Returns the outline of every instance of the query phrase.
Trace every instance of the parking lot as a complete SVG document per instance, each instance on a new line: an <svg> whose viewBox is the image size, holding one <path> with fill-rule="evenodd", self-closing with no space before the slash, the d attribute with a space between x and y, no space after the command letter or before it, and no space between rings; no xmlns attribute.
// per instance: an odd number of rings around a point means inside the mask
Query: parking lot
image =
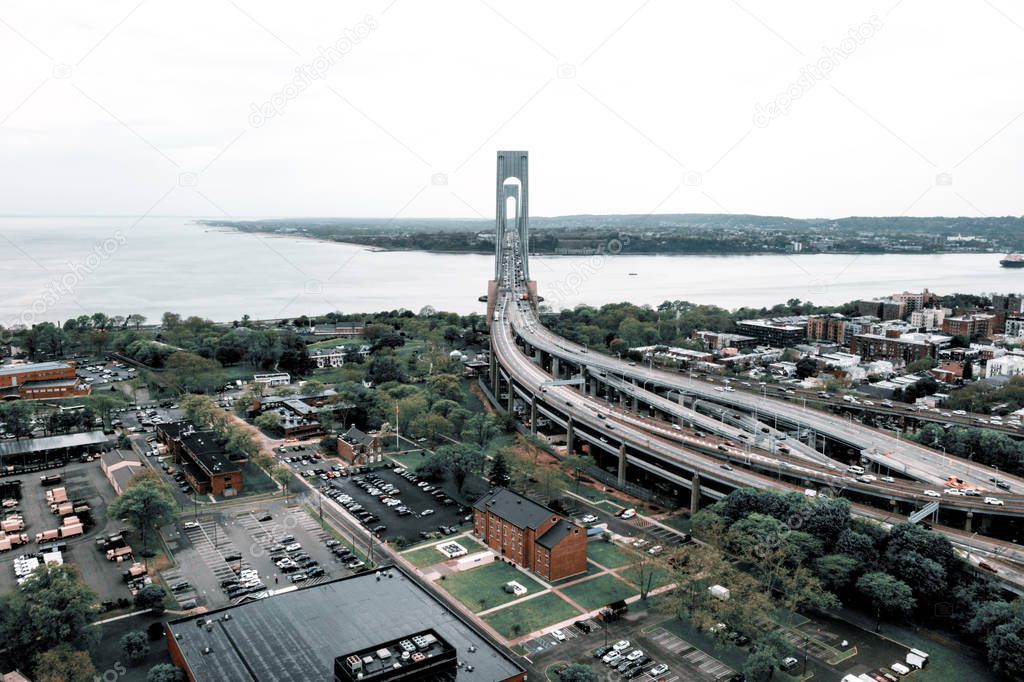
<svg viewBox="0 0 1024 682"><path fill-rule="evenodd" d="M628 614L624 620L610 623L590 619L522 643L528 656L539 675L550 666L580 663L591 666L601 682L621 682L626 679L636 682L673 682L697 680L716 681L731 679L735 671L709 654L691 645L663 628L655 626L645 630L642 624L646 614ZM595 653L609 654L617 643L623 655L621 660L612 665L605 664L600 656L595 659ZM628 664L624 659L635 650L641 652ZM631 666L626 676L617 668Z"/></svg>
<svg viewBox="0 0 1024 682"><path fill-rule="evenodd" d="M378 536L393 541L400 538L411 543L425 538L456 534L470 511L450 498L445 488L419 479L413 473L397 469L377 469L371 472L329 480L325 492L355 514L371 514L364 523L369 529L377 529Z"/></svg>
<svg viewBox="0 0 1024 682"><path fill-rule="evenodd" d="M182 518L180 532L175 538L177 568L162 572L162 576L180 603L195 599L197 604L216 607L241 600L250 595L258 596L293 585L307 586L350 574L359 567L346 568L356 557L346 558L344 547L301 507L276 503Z"/></svg>
<svg viewBox="0 0 1024 682"><path fill-rule="evenodd" d="M126 366L122 362L101 360L85 363L79 360L76 370L76 375L84 381L95 388L116 382L125 381L135 378L137 374L135 368Z"/></svg>

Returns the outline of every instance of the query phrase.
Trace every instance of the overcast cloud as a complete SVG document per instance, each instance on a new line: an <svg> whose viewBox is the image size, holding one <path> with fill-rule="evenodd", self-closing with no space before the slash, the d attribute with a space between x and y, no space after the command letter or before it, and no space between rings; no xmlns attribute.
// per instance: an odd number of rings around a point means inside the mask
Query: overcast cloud
<svg viewBox="0 0 1024 682"><path fill-rule="evenodd" d="M1024 7L1006 0L849 2L513 2L499 1L266 2L253 0L130 0L126 2L3 2L0 9L0 214L163 214L219 216L493 216L494 150L527 149L531 152L532 214L728 212L795 216L896 215L1020 215L1024 134Z"/></svg>

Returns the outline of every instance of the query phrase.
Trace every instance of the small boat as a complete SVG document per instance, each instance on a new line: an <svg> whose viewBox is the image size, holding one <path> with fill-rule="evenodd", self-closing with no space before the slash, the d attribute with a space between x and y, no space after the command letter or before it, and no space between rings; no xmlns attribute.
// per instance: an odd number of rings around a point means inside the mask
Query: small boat
<svg viewBox="0 0 1024 682"><path fill-rule="evenodd" d="M1013 268L1024 268L1024 254L1014 253L1016 254L1009 254L999 261L1002 267Z"/></svg>
<svg viewBox="0 0 1024 682"><path fill-rule="evenodd" d="M637 273L635 272L630 272L629 271L628 276L637 276Z"/></svg>

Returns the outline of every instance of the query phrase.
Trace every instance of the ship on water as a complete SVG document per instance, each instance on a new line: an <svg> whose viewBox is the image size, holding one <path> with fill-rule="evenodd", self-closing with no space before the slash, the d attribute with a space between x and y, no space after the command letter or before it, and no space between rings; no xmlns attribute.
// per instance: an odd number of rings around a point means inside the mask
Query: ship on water
<svg viewBox="0 0 1024 682"><path fill-rule="evenodd" d="M1000 265L1004 267L1013 268L1024 268L1024 254L1016 253L1007 255L1002 259L1000 261Z"/></svg>

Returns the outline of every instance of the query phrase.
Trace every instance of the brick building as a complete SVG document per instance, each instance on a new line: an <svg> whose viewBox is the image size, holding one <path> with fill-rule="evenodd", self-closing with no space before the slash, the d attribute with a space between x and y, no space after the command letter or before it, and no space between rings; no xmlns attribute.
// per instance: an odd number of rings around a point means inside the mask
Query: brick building
<svg viewBox="0 0 1024 682"><path fill-rule="evenodd" d="M505 488L498 488L478 500L474 506L474 533L492 549L521 566L532 571L547 581L555 581L585 572L587 568L587 537L584 529L546 507Z"/></svg>
<svg viewBox="0 0 1024 682"><path fill-rule="evenodd" d="M736 323L738 330L744 334L756 338L759 343L779 347L793 346L802 342L807 334L807 321L805 317L795 316L793 317L743 320Z"/></svg>
<svg viewBox="0 0 1024 682"><path fill-rule="evenodd" d="M986 338L992 335L995 331L996 315L984 313L977 313L944 318L941 331L952 336L963 336L969 338Z"/></svg>
<svg viewBox="0 0 1024 682"><path fill-rule="evenodd" d="M38 399L54 399L89 395L92 389L77 377L74 364L61 362L36 363L0 366L0 398L8 399L17 398L33 400Z"/></svg>
<svg viewBox="0 0 1024 682"><path fill-rule="evenodd" d="M243 478L240 466L230 460L220 444L218 434L212 430L198 430L190 420L157 424L157 435L161 443L167 446L168 452L179 466L187 481L198 493L229 497L237 495L243 488Z"/></svg>
<svg viewBox="0 0 1024 682"><path fill-rule="evenodd" d="M936 346L930 342L906 335L893 333L885 335L869 334L861 334L853 336L850 343L850 352L859 355L865 359L876 359L901 360L908 364L927 357L935 357L936 351Z"/></svg>
<svg viewBox="0 0 1024 682"><path fill-rule="evenodd" d="M846 317L840 314L830 314L826 315L816 315L808 317L807 326L807 338L813 340L823 340L832 341L838 344L845 345L844 334L847 321Z"/></svg>
<svg viewBox="0 0 1024 682"><path fill-rule="evenodd" d="M383 448L381 440L378 434L369 434L362 431L353 425L343 434L338 437L337 448L338 455L351 465L359 466L382 461L383 457Z"/></svg>

